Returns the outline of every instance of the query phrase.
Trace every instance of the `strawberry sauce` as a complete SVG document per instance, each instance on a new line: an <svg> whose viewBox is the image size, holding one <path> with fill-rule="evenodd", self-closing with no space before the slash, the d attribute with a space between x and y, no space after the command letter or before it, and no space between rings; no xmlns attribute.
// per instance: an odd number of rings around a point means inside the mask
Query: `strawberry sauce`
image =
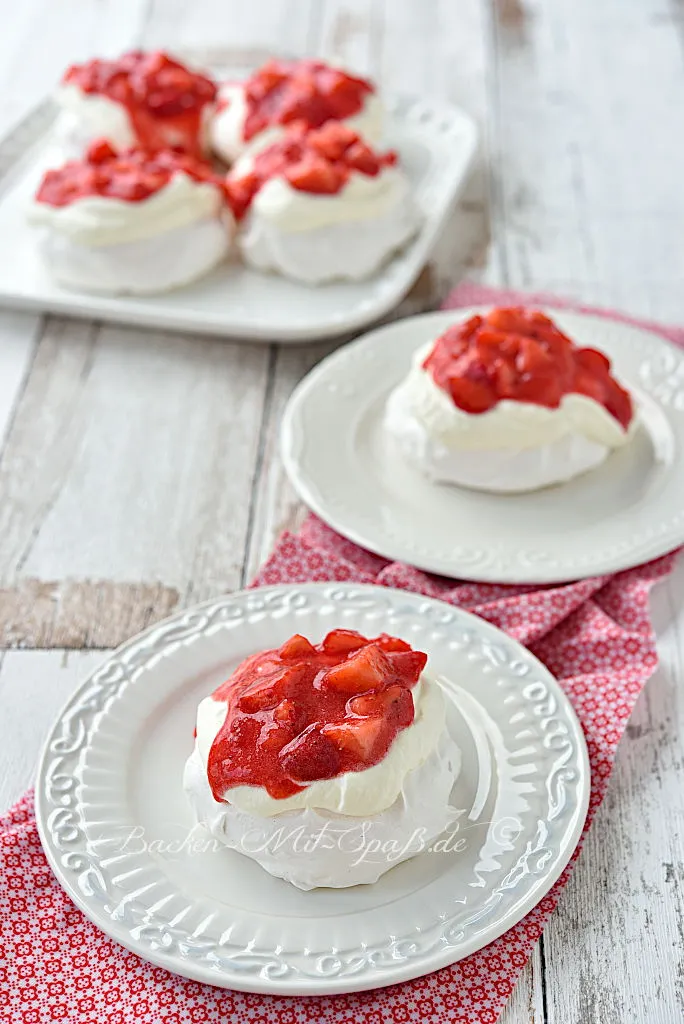
<svg viewBox="0 0 684 1024"><path fill-rule="evenodd" d="M284 125L300 122L308 128L316 128L331 120L342 120L360 113L367 97L375 91L371 83L319 61L310 60L290 61L270 60L246 82L244 89L247 113L243 129L243 139L248 142L261 131L272 125Z"/></svg>
<svg viewBox="0 0 684 1024"><path fill-rule="evenodd" d="M557 408L566 393L580 393L599 402L626 430L633 416L633 406L629 393L612 377L610 359L595 349L577 347L544 313L519 307L494 309L485 316L476 315L464 323L451 327L438 339L423 365L438 386L448 394L456 405L466 412L476 414L486 412L503 399Z"/></svg>
<svg viewBox="0 0 684 1024"><path fill-rule="evenodd" d="M392 151L379 155L354 131L338 122L330 121L321 128L309 131L301 127L296 127L288 131L287 135L257 154L248 173L238 176L229 176L227 184L235 216L238 220L245 215L258 191L271 178L281 176L296 190L317 195L333 195L340 192L354 172L374 177L384 168L396 164L397 155Z"/></svg>
<svg viewBox="0 0 684 1024"><path fill-rule="evenodd" d="M215 100L218 88L210 79L189 69L163 52L132 51L115 60L92 60L80 65L72 65L65 74L63 83L76 85L83 93L105 96L125 107L138 144L149 150L174 147L199 155L202 151L202 117L204 108Z"/></svg>
<svg viewBox="0 0 684 1024"><path fill-rule="evenodd" d="M140 149L134 149L118 153L104 139L92 143L83 159L70 161L59 168L47 170L36 194L36 200L56 207L66 206L82 198L96 196L133 202L145 200L166 186L177 173L183 173L195 181L214 185L225 197L224 180L215 174L209 166L188 154L168 150L151 153Z"/></svg>
<svg viewBox="0 0 684 1024"><path fill-rule="evenodd" d="M413 723L414 707L411 688L417 683L428 657L400 639L383 634L371 641L354 631L335 629L316 647L297 633L279 648L253 655L241 663L231 677L214 692L213 699L228 703L226 718L210 749L207 771L214 798L220 802L227 789L241 785L263 786L272 798L281 799L293 795L315 780L329 779L346 772L363 770L383 760L398 732Z"/></svg>

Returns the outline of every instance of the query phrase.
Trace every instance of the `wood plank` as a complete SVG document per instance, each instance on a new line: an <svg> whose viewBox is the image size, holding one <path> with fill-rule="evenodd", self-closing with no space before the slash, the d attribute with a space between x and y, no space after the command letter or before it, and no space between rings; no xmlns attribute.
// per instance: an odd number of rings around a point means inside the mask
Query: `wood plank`
<svg viewBox="0 0 684 1024"><path fill-rule="evenodd" d="M682 954L684 935L684 794L681 783L682 738L684 734L684 698L681 685L684 661L684 612L680 603L684 582L684 563L680 563L673 578L654 596L654 618L660 628L661 669L644 690L620 747L610 788L561 903L545 932L549 1024L595 1021L617 1024L625 1020L674 1022L684 1019L684 965Z"/></svg>
<svg viewBox="0 0 684 1024"><path fill-rule="evenodd" d="M502 280L514 286L544 288L672 321L684 317L683 272L684 197L677 149L681 139L681 112L684 102L681 44L671 18L665 17L662 0L609 0L598 5L591 0L550 4L540 0L529 0L513 7L518 13L493 19L497 85L494 91L496 234L493 268L500 267Z"/></svg>
<svg viewBox="0 0 684 1024"><path fill-rule="evenodd" d="M208 340L107 327L95 332L87 323L51 320L41 342L0 464L0 583L17 588L15 601L4 602L12 622L4 643L27 643L38 636L44 644L94 642L101 626L98 643L120 642L138 622L164 614L177 602L188 603L240 585L250 510L248 500L254 472L268 367L268 349ZM13 613L42 584L72 580L54 591L62 600L39 601L33 612L41 621L25 621L23 637ZM63 621L70 608L79 610L72 622Z"/></svg>
<svg viewBox="0 0 684 1024"><path fill-rule="evenodd" d="M0 814L13 804L33 782L39 753L46 736L61 707L83 678L97 667L103 657L103 653L79 653L53 650L48 652L38 651L4 652L0 657L0 702L3 736L12 738L12 742L3 742L0 746Z"/></svg>
<svg viewBox="0 0 684 1024"><path fill-rule="evenodd" d="M520 975L513 992L496 1024L546 1024L543 1013L542 972L540 949L539 943L535 948L527 964Z"/></svg>

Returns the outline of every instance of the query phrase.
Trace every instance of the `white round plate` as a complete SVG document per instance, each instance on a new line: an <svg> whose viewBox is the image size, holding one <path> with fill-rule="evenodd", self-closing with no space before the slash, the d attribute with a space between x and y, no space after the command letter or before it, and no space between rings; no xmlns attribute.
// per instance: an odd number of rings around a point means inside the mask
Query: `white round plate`
<svg viewBox="0 0 684 1024"><path fill-rule="evenodd" d="M486 622L443 603L404 592L352 584L313 584L240 592L181 613L123 645L73 695L54 726L42 754L36 788L37 819L43 845L54 872L75 903L106 933L144 958L187 977L232 989L293 995L347 992L384 986L434 971L484 946L521 919L550 888L567 863L581 833L588 805L589 771L584 737L571 707L549 672L524 648ZM425 651L449 698L449 727L464 756L451 801L462 811L454 833L445 836L446 851L428 850L391 870L374 885L303 892L273 877L239 853L219 846L193 821L181 787L183 765L192 748L196 705L251 652L279 644L296 631L317 641L337 625L374 635L386 629Z"/></svg>
<svg viewBox="0 0 684 1024"><path fill-rule="evenodd" d="M431 483L401 457L382 430L382 416L388 394L407 373L414 351L455 323L482 309L466 309L415 316L373 331L325 359L297 386L284 416L281 437L284 465L301 498L327 523L353 541L378 554L438 574L472 580L517 583L558 582L622 570L667 552L684 541L684 354L655 334L599 317L547 310L560 327L581 345L601 349L613 360L616 373L637 396L643 421L632 443L610 455L600 467L567 483L523 495L497 495Z"/></svg>

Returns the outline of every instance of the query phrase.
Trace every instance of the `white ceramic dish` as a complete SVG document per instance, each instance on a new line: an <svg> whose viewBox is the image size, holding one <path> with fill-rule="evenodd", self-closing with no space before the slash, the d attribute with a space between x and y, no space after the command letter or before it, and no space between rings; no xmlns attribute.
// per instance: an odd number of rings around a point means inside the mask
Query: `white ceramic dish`
<svg viewBox="0 0 684 1024"><path fill-rule="evenodd" d="M181 613L124 644L73 694L48 737L37 773L36 810L41 839L54 872L76 904L106 933L144 958L187 977L240 990L287 994L320 994L370 989L415 977L452 963L490 942L524 916L557 880L578 841L588 807L589 771L584 737L570 705L549 672L524 648L486 622L450 606L404 592L352 584L311 584L240 592ZM445 851L428 850L391 870L374 885L303 892L271 876L241 854L218 847L196 826L194 850L186 840L193 820L180 785L184 763L192 747L196 706L247 654L279 644L297 630L316 640L338 625L374 635L385 629L424 649L449 698L449 726L464 758L451 800L462 812Z"/></svg>
<svg viewBox="0 0 684 1024"><path fill-rule="evenodd" d="M143 297L105 297L65 290L53 283L38 257L34 230L25 223L25 210L45 167L61 161L54 144L45 134L3 177L0 187L0 305L197 333L228 335L256 341L305 342L350 331L379 319L400 301L418 276L462 189L476 148L476 127L469 117L455 108L409 98L389 98L389 121L385 144L398 150L423 218L422 228L408 247L366 282L336 283L314 288L296 284L279 277L250 270L237 262L225 263L201 280L169 294ZM49 110L42 120L49 125Z"/></svg>
<svg viewBox="0 0 684 1024"><path fill-rule="evenodd" d="M287 472L303 500L331 526L355 542L387 558L402 561L434 573L471 580L522 583L556 582L621 570L669 551L684 541L684 353L652 333L594 316L547 311L578 343L603 350L613 359L616 373L638 396L643 421L632 443L611 454L603 465L569 482L526 494L496 495L431 483L405 462L380 427L386 397L407 372L414 350L475 309L425 314L371 332L327 358L302 381L291 398L281 429L282 453Z"/></svg>

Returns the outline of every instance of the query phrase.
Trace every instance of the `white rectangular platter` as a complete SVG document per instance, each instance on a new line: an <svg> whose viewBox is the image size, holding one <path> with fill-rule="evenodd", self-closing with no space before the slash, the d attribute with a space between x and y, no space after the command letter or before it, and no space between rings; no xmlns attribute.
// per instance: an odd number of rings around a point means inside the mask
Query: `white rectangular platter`
<svg viewBox="0 0 684 1024"><path fill-rule="evenodd" d="M276 276L247 269L236 260L224 263L195 284L162 295L139 297L107 297L69 291L54 284L36 254L34 231L25 221L25 210L46 166L56 161L49 126L18 160L5 157L10 164L0 183L0 306L197 333L222 335L263 342L309 342L358 329L382 317L402 299L419 275L460 194L476 150L477 134L473 121L459 109L422 100L390 97L385 145L398 150L403 167L409 177L423 218L422 228L411 244L371 279L358 283L338 283L317 287L299 285ZM50 111L45 107L41 125L50 125ZM14 154L21 137L14 135ZM40 124L40 117L34 117L34 127Z"/></svg>

